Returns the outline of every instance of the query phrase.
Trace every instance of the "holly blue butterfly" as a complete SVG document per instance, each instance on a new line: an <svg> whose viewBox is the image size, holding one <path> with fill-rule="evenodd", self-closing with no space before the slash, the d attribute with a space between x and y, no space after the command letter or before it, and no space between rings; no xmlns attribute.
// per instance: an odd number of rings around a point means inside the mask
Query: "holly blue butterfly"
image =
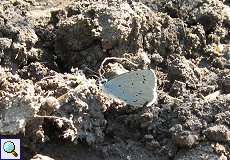
<svg viewBox="0 0 230 160"><path fill-rule="evenodd" d="M118 99L128 104L133 106L142 107L143 105L150 106L157 101L157 91L156 93L157 88L157 78L154 71L150 69L145 69L147 70L142 70L132 71L122 74L106 82L101 86L103 93L113 98Z"/></svg>

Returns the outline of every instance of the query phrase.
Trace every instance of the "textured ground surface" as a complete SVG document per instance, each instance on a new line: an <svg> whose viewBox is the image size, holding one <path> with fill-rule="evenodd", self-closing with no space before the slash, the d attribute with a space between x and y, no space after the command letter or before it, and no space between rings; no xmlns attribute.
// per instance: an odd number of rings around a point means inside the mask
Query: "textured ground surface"
<svg viewBox="0 0 230 160"><path fill-rule="evenodd" d="M0 5L0 135L17 135L23 139L23 147L25 159L88 160L200 160L206 159L221 160L230 159L230 0L175 0L171 1L163 0L96 0L1 0ZM158 103L151 106L137 109L109 99L102 95L97 86L96 79L98 70L102 62L107 57L124 57L138 65L134 66L124 61L111 60L106 63L104 69L104 75L108 78L124 72L149 67L155 70L158 80Z"/></svg>

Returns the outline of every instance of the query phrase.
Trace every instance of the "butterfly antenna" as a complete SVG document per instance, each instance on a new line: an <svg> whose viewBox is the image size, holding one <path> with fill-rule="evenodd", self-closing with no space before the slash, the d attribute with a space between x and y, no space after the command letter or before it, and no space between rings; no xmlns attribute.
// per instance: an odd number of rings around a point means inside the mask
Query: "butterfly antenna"
<svg viewBox="0 0 230 160"><path fill-rule="evenodd" d="M104 69L103 68L106 61L111 60L115 60L126 61L133 65L134 66L136 67L139 66L128 59L126 58L112 57L108 57L106 58L102 61L102 62L98 71L99 72L99 76L102 77L103 76L104 72ZM103 74L102 73L103 70Z"/></svg>
<svg viewBox="0 0 230 160"><path fill-rule="evenodd" d="M99 74L86 66L85 65L84 70L87 70L95 74L96 75L92 75L92 77L96 77L96 79L100 79L100 75L101 74ZM98 74L99 76L97 76Z"/></svg>

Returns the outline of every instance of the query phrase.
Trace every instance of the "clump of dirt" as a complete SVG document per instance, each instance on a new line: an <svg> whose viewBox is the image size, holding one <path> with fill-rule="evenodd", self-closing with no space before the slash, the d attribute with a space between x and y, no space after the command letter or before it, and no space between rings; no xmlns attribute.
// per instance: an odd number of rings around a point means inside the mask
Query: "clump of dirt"
<svg viewBox="0 0 230 160"><path fill-rule="evenodd" d="M63 1L43 0L1 0L0 5L0 136L20 136L23 142L22 147L25 159L103 159L116 160L120 159L153 160L212 159L230 159L230 28L230 6L228 1L211 0L179 1L148 1L144 0L136 1L98 0L67 0ZM155 70L157 78L157 89L158 99L156 103L149 107L142 107L136 108L112 99L101 92L99 85L102 73L108 79L126 72L146 68Z"/></svg>

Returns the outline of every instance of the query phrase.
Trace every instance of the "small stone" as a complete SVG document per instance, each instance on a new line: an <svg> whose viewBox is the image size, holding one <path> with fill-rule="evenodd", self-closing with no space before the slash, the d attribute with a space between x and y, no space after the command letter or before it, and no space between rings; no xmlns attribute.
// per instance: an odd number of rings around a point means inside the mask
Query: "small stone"
<svg viewBox="0 0 230 160"><path fill-rule="evenodd" d="M4 50L5 49L9 49L12 43L12 39L6 38L0 38L0 49Z"/></svg>
<svg viewBox="0 0 230 160"><path fill-rule="evenodd" d="M151 150L152 149L160 148L160 145L158 141L153 140L149 142L146 142L145 146L146 148Z"/></svg>
<svg viewBox="0 0 230 160"><path fill-rule="evenodd" d="M43 115L49 115L55 111L60 105L58 100L54 97L50 96L51 97L47 97L45 101L44 105L42 105L40 109L40 113Z"/></svg>
<svg viewBox="0 0 230 160"><path fill-rule="evenodd" d="M145 135L144 138L147 139L152 139L155 138L151 135Z"/></svg>
<svg viewBox="0 0 230 160"><path fill-rule="evenodd" d="M209 127L204 133L210 141L211 140L221 142L229 142L230 140L230 132L228 128L226 126L222 125L215 125L217 126Z"/></svg>
<svg viewBox="0 0 230 160"><path fill-rule="evenodd" d="M227 160L228 158L224 155L222 154L219 159L220 160Z"/></svg>
<svg viewBox="0 0 230 160"><path fill-rule="evenodd" d="M197 144L198 138L198 136L190 133L191 132L185 131L184 132L177 134L173 135L173 139L176 145L180 147L191 147L196 144Z"/></svg>
<svg viewBox="0 0 230 160"><path fill-rule="evenodd" d="M45 137L44 132L41 126L36 132L35 135L36 133L36 142L39 143L43 143L45 141Z"/></svg>
<svg viewBox="0 0 230 160"><path fill-rule="evenodd" d="M147 68L151 62L151 61L148 56L146 52L142 50L139 50L137 54L138 55L138 59L140 62L139 61L140 65L144 68Z"/></svg>
<svg viewBox="0 0 230 160"><path fill-rule="evenodd" d="M226 153L226 149L225 146L218 143L214 144L213 143L212 147L215 151L215 152L219 154L224 153Z"/></svg>
<svg viewBox="0 0 230 160"><path fill-rule="evenodd" d="M180 81L175 80L171 88L170 89L170 94L174 97L182 96L182 95L186 93L186 84Z"/></svg>
<svg viewBox="0 0 230 160"><path fill-rule="evenodd" d="M160 54L152 54L150 58L151 60L152 61L156 63L157 64L162 63L164 59Z"/></svg>

